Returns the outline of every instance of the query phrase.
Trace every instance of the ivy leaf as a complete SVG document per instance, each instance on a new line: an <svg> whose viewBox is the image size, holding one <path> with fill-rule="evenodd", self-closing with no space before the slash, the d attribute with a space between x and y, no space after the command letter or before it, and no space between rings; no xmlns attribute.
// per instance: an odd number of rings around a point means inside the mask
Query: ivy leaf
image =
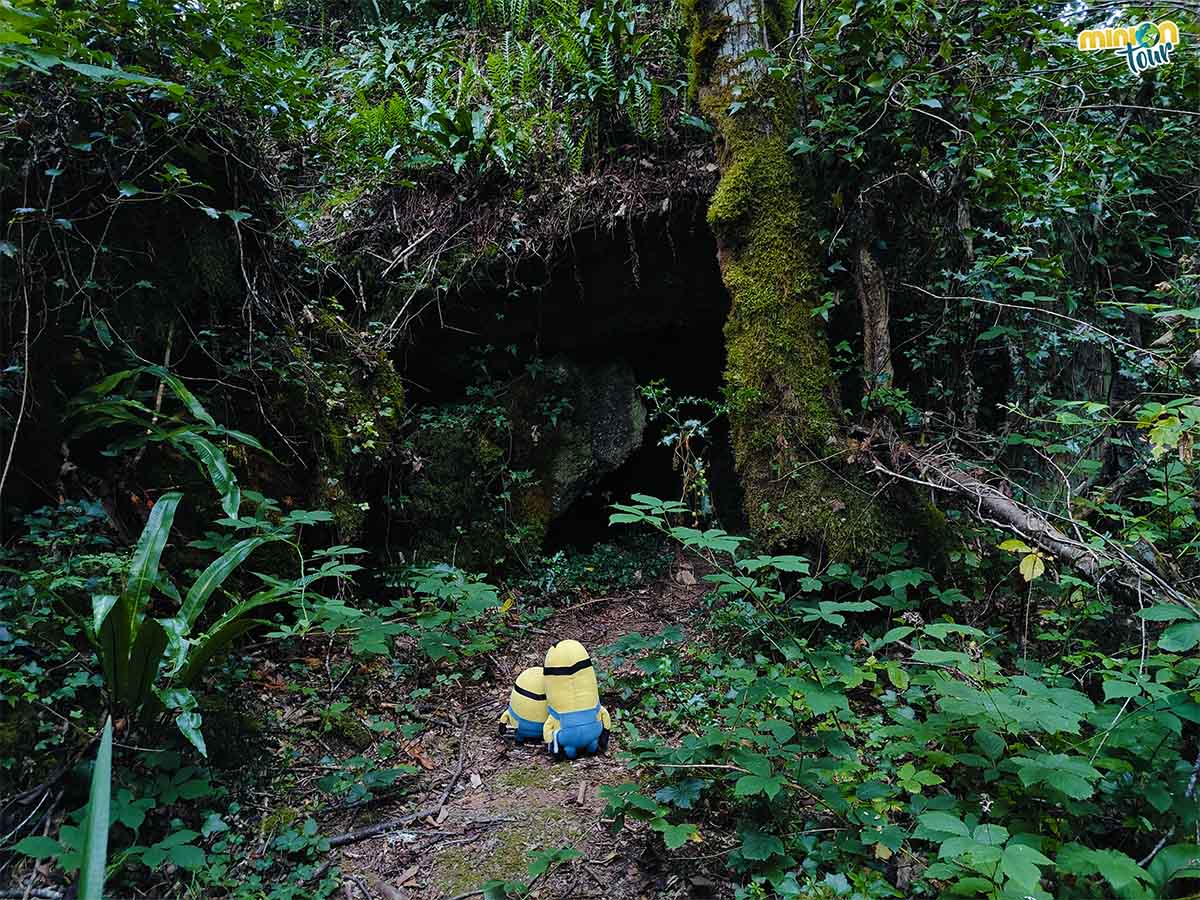
<svg viewBox="0 0 1200 900"><path fill-rule="evenodd" d="M848 703L844 692L826 687L822 687L813 683L809 683L804 686L803 692L805 701L816 716L824 715L838 708L848 709Z"/></svg>
<svg viewBox="0 0 1200 900"><path fill-rule="evenodd" d="M182 844L169 849L167 855L171 862L180 868L189 869L197 869L202 867L206 860L206 853L200 848L191 844Z"/></svg>
<svg viewBox="0 0 1200 900"><path fill-rule="evenodd" d="M664 787L655 793L655 798L658 802L672 805L682 809L690 809L699 797L705 782L701 779L686 779L676 784Z"/></svg>
<svg viewBox="0 0 1200 900"><path fill-rule="evenodd" d="M1192 621L1175 624L1169 627L1158 641L1158 646L1162 649L1169 652L1185 652L1190 650L1200 643L1200 621Z"/></svg>
<svg viewBox="0 0 1200 900"><path fill-rule="evenodd" d="M36 859L51 857L57 857L63 853L63 846L57 841L47 836L28 836L19 842L12 848L17 852Z"/></svg>
<svg viewBox="0 0 1200 900"><path fill-rule="evenodd" d="M1027 845L1014 843L1005 848L1000 863L1000 870L1025 893L1032 893L1039 888L1041 873L1038 865L1053 865L1052 861L1035 849Z"/></svg>
<svg viewBox="0 0 1200 900"><path fill-rule="evenodd" d="M742 842L740 849L741 854L745 859L753 861L765 861L777 855L782 856L785 852L785 848L782 842L777 836L755 829L746 829L741 832Z"/></svg>
<svg viewBox="0 0 1200 900"><path fill-rule="evenodd" d="M693 824L685 823L676 825L668 822L664 819L657 819L651 823L652 829L660 832L663 836L666 847L671 850L678 849L689 841L696 841L700 839L697 827Z"/></svg>
<svg viewBox="0 0 1200 900"><path fill-rule="evenodd" d="M772 777L765 777L757 775L745 775L738 780L735 786L735 796L741 797L765 794L769 799L773 799L782 788L783 782L782 778L778 776Z"/></svg>
<svg viewBox="0 0 1200 900"><path fill-rule="evenodd" d="M1045 570L1045 563L1039 554L1035 553L1030 553L1022 558L1019 568L1021 574L1027 582L1031 582L1043 574Z"/></svg>
<svg viewBox="0 0 1200 900"><path fill-rule="evenodd" d="M141 189L132 183L124 182L118 186L118 191L121 197L131 198L142 193Z"/></svg>

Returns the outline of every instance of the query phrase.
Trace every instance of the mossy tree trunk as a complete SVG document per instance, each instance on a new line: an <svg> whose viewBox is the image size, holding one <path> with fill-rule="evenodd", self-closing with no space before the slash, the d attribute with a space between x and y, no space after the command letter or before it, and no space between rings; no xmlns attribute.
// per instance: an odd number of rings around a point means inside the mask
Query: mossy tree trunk
<svg viewBox="0 0 1200 900"><path fill-rule="evenodd" d="M733 304L725 330L727 351L726 389L737 467L744 488L746 513L754 532L770 545L818 547L834 558L859 562L899 537L894 513L877 499L879 487L847 463L852 449L843 432L838 391L822 320L810 314L819 301L818 253L811 187L805 183L787 149L798 113L797 98L759 75L750 52L788 37L792 14L780 0L734 0L718 6L713 0L692 0L686 11L692 39L692 91L716 132L722 174L707 215L718 242L720 267Z"/></svg>

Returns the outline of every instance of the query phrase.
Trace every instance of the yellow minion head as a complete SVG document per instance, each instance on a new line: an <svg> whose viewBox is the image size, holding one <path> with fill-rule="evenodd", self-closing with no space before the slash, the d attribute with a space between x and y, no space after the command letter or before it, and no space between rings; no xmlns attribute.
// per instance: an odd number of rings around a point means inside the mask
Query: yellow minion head
<svg viewBox="0 0 1200 900"><path fill-rule="evenodd" d="M543 671L547 704L559 713L594 709L599 703L599 697L596 674L586 650L581 643L575 640L564 640L550 648L546 655Z"/></svg>
<svg viewBox="0 0 1200 900"><path fill-rule="evenodd" d="M524 670L517 677L510 698L510 705L517 714L530 721L545 722L547 704L542 667L532 667Z"/></svg>
<svg viewBox="0 0 1200 900"><path fill-rule="evenodd" d="M518 739L535 739L540 737L544 723L547 717L547 702L543 680L543 671L541 667L533 667L523 670L518 676L510 695L509 705L501 716L500 723L502 733L509 729L514 730Z"/></svg>

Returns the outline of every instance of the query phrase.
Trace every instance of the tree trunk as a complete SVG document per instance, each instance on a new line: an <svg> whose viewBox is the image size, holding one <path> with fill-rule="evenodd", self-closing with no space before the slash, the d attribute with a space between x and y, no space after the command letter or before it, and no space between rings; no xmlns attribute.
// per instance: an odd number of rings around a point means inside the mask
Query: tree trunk
<svg viewBox="0 0 1200 900"><path fill-rule="evenodd" d="M878 488L847 462L852 454L841 423L839 398L822 320L810 314L819 301L818 253L811 193L787 149L798 114L798 99L784 87L757 77L756 62L745 54L786 38L791 21L777 0L733 0L719 7L711 0L692 0L685 9L692 37L691 90L716 132L721 176L707 215L717 240L720 269L733 303L725 329L727 354L725 384L736 464L745 495L745 510L753 531L771 545L820 547L832 558L860 562L902 537L878 496Z"/></svg>

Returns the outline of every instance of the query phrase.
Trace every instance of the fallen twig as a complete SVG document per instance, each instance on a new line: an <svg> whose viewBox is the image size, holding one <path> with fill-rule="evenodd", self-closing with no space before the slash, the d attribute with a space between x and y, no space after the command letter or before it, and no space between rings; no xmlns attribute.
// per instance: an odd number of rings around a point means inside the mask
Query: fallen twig
<svg viewBox="0 0 1200 900"><path fill-rule="evenodd" d="M460 741L459 758L457 768L444 791L438 804L408 815L335 836L329 842L331 848L339 847L365 840L392 831L397 830L427 817L437 816L445 806L462 773L465 762L465 734L468 720L464 717Z"/></svg>
<svg viewBox="0 0 1200 900"><path fill-rule="evenodd" d="M1177 604L1195 612L1200 612L1195 599L1184 594L1151 567L1114 545L1093 545L1066 535L1055 526L1044 512L1010 497L998 488L977 478L953 455L925 453L898 441L892 446L893 457L917 469L917 478L901 473L872 460L877 473L961 496L968 499L976 517L1020 536L1044 552L1073 567L1097 585L1109 580L1135 596L1142 589L1161 602Z"/></svg>

